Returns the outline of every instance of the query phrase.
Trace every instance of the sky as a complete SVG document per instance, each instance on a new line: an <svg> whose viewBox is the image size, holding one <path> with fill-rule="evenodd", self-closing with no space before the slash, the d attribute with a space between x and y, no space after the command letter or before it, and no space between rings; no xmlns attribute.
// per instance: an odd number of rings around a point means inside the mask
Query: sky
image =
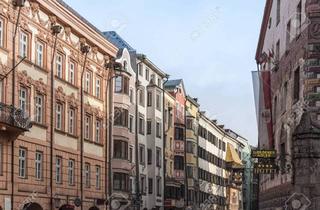
<svg viewBox="0 0 320 210"><path fill-rule="evenodd" d="M256 70L255 55L260 29L265 1L261 0L160 0L66 0L64 1L77 11L90 22L102 31L115 31L140 53L146 54L149 59L161 69L170 75L171 79L183 79L188 95L198 98L202 110L206 112L207 116L212 119L217 119L219 123L248 139L251 145L257 145L257 130L251 72Z"/></svg>

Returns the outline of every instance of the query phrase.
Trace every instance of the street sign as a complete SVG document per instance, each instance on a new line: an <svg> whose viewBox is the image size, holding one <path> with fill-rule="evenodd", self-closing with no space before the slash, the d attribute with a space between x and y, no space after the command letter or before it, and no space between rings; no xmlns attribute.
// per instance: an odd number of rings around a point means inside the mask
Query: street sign
<svg viewBox="0 0 320 210"><path fill-rule="evenodd" d="M276 158L276 150L252 150L251 155L252 158L257 158L266 159L270 158L271 159Z"/></svg>

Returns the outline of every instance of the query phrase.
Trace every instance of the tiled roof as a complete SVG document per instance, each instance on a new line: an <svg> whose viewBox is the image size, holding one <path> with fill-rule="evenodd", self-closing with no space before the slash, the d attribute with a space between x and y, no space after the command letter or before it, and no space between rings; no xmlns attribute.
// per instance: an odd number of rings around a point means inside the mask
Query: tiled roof
<svg viewBox="0 0 320 210"><path fill-rule="evenodd" d="M182 79L179 79L175 80L168 80L165 84L165 88L172 88L176 87L182 83Z"/></svg>
<svg viewBox="0 0 320 210"><path fill-rule="evenodd" d="M104 34L104 35L106 39L112 43L120 49L122 49L127 48L129 52L130 51L134 51L136 50L132 48L119 34L116 33L118 32L112 31L107 31L102 33Z"/></svg>

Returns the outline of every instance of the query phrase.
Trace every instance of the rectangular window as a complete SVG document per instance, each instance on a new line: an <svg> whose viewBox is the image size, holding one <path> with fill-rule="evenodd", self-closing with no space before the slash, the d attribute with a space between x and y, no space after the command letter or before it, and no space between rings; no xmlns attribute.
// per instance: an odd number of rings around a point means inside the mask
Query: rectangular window
<svg viewBox="0 0 320 210"><path fill-rule="evenodd" d="M122 80L123 82L123 77L121 76L117 76L115 79L115 92L118 93L122 93L123 89L122 88L123 84Z"/></svg>
<svg viewBox="0 0 320 210"><path fill-rule="evenodd" d="M296 22L297 26L296 24L297 30L297 34L298 36L301 32L302 20L302 5L301 1L300 1L297 7L297 17L296 19L297 23Z"/></svg>
<svg viewBox="0 0 320 210"><path fill-rule="evenodd" d="M56 56L56 73L57 77L62 79L63 77L63 57L62 55L58 53Z"/></svg>
<svg viewBox="0 0 320 210"><path fill-rule="evenodd" d="M280 21L281 13L280 14L281 8L281 0L277 0L277 6L276 21L277 26L278 25Z"/></svg>
<svg viewBox="0 0 320 210"><path fill-rule="evenodd" d="M147 157L148 165L151 165L152 163L152 149L147 149Z"/></svg>
<svg viewBox="0 0 320 210"><path fill-rule="evenodd" d="M101 92L100 94L101 90L101 79L97 77L96 78L96 87L95 94L97 95L94 95L98 98L101 98Z"/></svg>
<svg viewBox="0 0 320 210"><path fill-rule="evenodd" d="M140 90L139 93L139 103L141 106L145 106L145 94L144 90Z"/></svg>
<svg viewBox="0 0 320 210"><path fill-rule="evenodd" d="M62 157L58 156L56 156L56 183L61 184L62 182Z"/></svg>
<svg viewBox="0 0 320 210"><path fill-rule="evenodd" d="M134 103L134 93L133 89L130 89L129 95L130 99L130 103Z"/></svg>
<svg viewBox="0 0 320 210"><path fill-rule="evenodd" d="M88 189L89 188L91 187L90 178L90 164L89 163L85 163L85 185Z"/></svg>
<svg viewBox="0 0 320 210"><path fill-rule="evenodd" d="M289 20L287 24L286 35L286 50L289 50L289 47L291 39L291 20Z"/></svg>
<svg viewBox="0 0 320 210"><path fill-rule="evenodd" d="M101 167L97 165L96 168L96 189L100 189L101 187Z"/></svg>
<svg viewBox="0 0 320 210"><path fill-rule="evenodd" d="M152 133L152 120L147 120L147 135L151 135Z"/></svg>
<svg viewBox="0 0 320 210"><path fill-rule="evenodd" d="M5 32L4 26L4 22L1 18L0 21L0 47L3 47L4 45L4 30Z"/></svg>
<svg viewBox="0 0 320 210"><path fill-rule="evenodd" d="M161 153L161 148L156 148L156 165L157 167L161 167L162 154Z"/></svg>
<svg viewBox="0 0 320 210"><path fill-rule="evenodd" d="M161 138L162 134L161 136L162 128L161 130L162 126L160 122L157 122L156 125L156 136L157 138Z"/></svg>
<svg viewBox="0 0 320 210"><path fill-rule="evenodd" d="M121 76L117 76L115 79L115 92L118 93L122 93L130 95L129 94L129 78L127 77Z"/></svg>
<svg viewBox="0 0 320 210"><path fill-rule="evenodd" d="M20 35L19 55L22 57L28 57L28 45L29 45L28 41L28 37L27 33L23 32L21 32Z"/></svg>
<svg viewBox="0 0 320 210"><path fill-rule="evenodd" d="M276 61L279 62L280 58L280 40L278 40L276 44Z"/></svg>
<svg viewBox="0 0 320 210"><path fill-rule="evenodd" d="M150 178L148 180L148 192L149 194L153 194L153 180L154 179Z"/></svg>
<svg viewBox="0 0 320 210"><path fill-rule="evenodd" d="M0 102L3 102L3 80L0 80Z"/></svg>
<svg viewBox="0 0 320 210"><path fill-rule="evenodd" d="M87 93L91 93L91 84L92 76L90 72L88 71L86 71L85 78L85 90Z"/></svg>
<svg viewBox="0 0 320 210"><path fill-rule="evenodd" d="M114 158L119 159L129 160L128 159L128 143L124 141L118 140L114 140Z"/></svg>
<svg viewBox="0 0 320 210"><path fill-rule="evenodd" d="M56 103L56 120L55 118L56 122L56 129L61 130L63 130L63 105L59 103Z"/></svg>
<svg viewBox="0 0 320 210"><path fill-rule="evenodd" d="M193 167L191 166L187 166L187 177L189 178L193 178Z"/></svg>
<svg viewBox="0 0 320 210"><path fill-rule="evenodd" d="M96 119L95 134L95 141L96 143L100 143L101 139L101 134L102 128L101 130L102 122L102 121L98 119Z"/></svg>
<svg viewBox="0 0 320 210"><path fill-rule="evenodd" d="M113 172L113 189L115 190L124 191L128 191L128 184L129 178L128 174L115 172L114 174Z"/></svg>
<svg viewBox="0 0 320 210"><path fill-rule="evenodd" d="M26 114L27 112L28 96L28 92L26 88L22 87L20 87L19 96L19 107L23 112L24 113Z"/></svg>
<svg viewBox="0 0 320 210"><path fill-rule="evenodd" d="M183 156L175 156L174 159L174 169L177 170L184 170L184 160Z"/></svg>
<svg viewBox="0 0 320 210"><path fill-rule="evenodd" d="M184 140L184 129L179 127L175 127L175 139L178 140Z"/></svg>
<svg viewBox="0 0 320 210"><path fill-rule="evenodd" d="M35 177L37 180L41 180L43 177L42 173L43 171L43 153L38 151L36 151L35 156Z"/></svg>
<svg viewBox="0 0 320 210"><path fill-rule="evenodd" d="M91 138L91 133L92 121L92 117L89 115L87 115L85 116L85 120L84 125L85 123L84 130L84 137L86 140L90 140Z"/></svg>
<svg viewBox="0 0 320 210"><path fill-rule="evenodd" d="M146 69L145 72L146 70L145 76L145 78L148 82L149 80L149 69L147 67Z"/></svg>
<svg viewBox="0 0 320 210"><path fill-rule="evenodd" d="M132 134L133 132L133 128L134 118L131 114L129 117L129 130Z"/></svg>
<svg viewBox="0 0 320 210"><path fill-rule="evenodd" d="M156 109L160 111L161 111L161 95L162 94L158 93L156 95Z"/></svg>
<svg viewBox="0 0 320 210"><path fill-rule="evenodd" d="M116 107L114 109L114 124L115 126L119 126L128 127L128 118L129 114L128 110L122 108Z"/></svg>
<svg viewBox="0 0 320 210"><path fill-rule="evenodd" d="M195 146L193 142L189 141L187 141L187 149L186 147L187 153L194 154L195 152Z"/></svg>
<svg viewBox="0 0 320 210"><path fill-rule="evenodd" d="M39 67L43 67L44 61L44 44L40 42L37 42L36 45L36 65L41 66Z"/></svg>
<svg viewBox="0 0 320 210"><path fill-rule="evenodd" d="M74 185L74 181L75 173L74 175L75 171L74 169L75 167L75 161L73 159L69 159L68 164L68 184L70 185Z"/></svg>
<svg viewBox="0 0 320 210"><path fill-rule="evenodd" d="M294 76L294 91L293 89L294 94L293 95L294 103L299 100L300 96L300 69L299 67L296 71L295 69Z"/></svg>
<svg viewBox="0 0 320 210"><path fill-rule="evenodd" d="M132 163L133 161L133 148L131 145L129 148L129 162Z"/></svg>
<svg viewBox="0 0 320 210"><path fill-rule="evenodd" d="M75 84L75 71L76 73L75 68L75 64L74 62L70 62L69 67L69 81L71 84Z"/></svg>
<svg viewBox="0 0 320 210"><path fill-rule="evenodd" d="M143 175L141 175L140 180L140 187L141 193L145 195L146 193L146 177Z"/></svg>
<svg viewBox="0 0 320 210"><path fill-rule="evenodd" d="M143 145L139 145L139 155L140 159L139 157L140 163L141 165L145 165L145 146Z"/></svg>
<svg viewBox="0 0 320 210"><path fill-rule="evenodd" d="M75 135L76 121L75 117L76 115L75 109L71 108L69 108L68 119L69 117L68 122L68 130L69 134Z"/></svg>
<svg viewBox="0 0 320 210"><path fill-rule="evenodd" d="M140 116L139 119L139 134L144 135L145 133L145 121L143 116Z"/></svg>
<svg viewBox="0 0 320 210"><path fill-rule="evenodd" d="M162 182L161 177L157 177L157 185L156 183L157 189L157 196L161 196L162 194Z"/></svg>
<svg viewBox="0 0 320 210"><path fill-rule="evenodd" d="M26 160L27 152L25 148L19 148L19 177L24 178L26 178L26 173L27 165Z"/></svg>
<svg viewBox="0 0 320 210"><path fill-rule="evenodd" d="M150 107L152 106L152 92L148 91L147 96L147 106Z"/></svg>
<svg viewBox="0 0 320 210"><path fill-rule="evenodd" d="M143 76L143 67L142 63L139 63L138 66L139 75L142 76Z"/></svg>
<svg viewBox="0 0 320 210"><path fill-rule="evenodd" d="M35 121L38 123L42 124L43 122L44 106L43 108L44 104L43 95L37 94L36 93L35 102Z"/></svg>

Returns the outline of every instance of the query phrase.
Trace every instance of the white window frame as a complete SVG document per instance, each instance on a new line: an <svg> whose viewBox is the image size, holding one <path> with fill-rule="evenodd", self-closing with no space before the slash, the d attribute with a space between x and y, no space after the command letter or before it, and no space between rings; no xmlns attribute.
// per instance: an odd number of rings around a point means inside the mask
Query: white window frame
<svg viewBox="0 0 320 210"><path fill-rule="evenodd" d="M4 47L4 33L5 29L4 31L5 27L4 24L4 20L0 18L0 47Z"/></svg>
<svg viewBox="0 0 320 210"><path fill-rule="evenodd" d="M85 91L88 93L90 93L91 89L91 73L88 71L86 71L85 76Z"/></svg>
<svg viewBox="0 0 320 210"><path fill-rule="evenodd" d="M27 161L27 157L26 159L27 154L27 150L24 148L19 148L19 177L22 178L26 178Z"/></svg>
<svg viewBox="0 0 320 210"><path fill-rule="evenodd" d="M95 96L98 98L102 97L101 96L101 79L98 77L96 77L96 81Z"/></svg>
<svg viewBox="0 0 320 210"><path fill-rule="evenodd" d="M90 171L90 167L91 169L90 163L85 163L85 185L88 189L89 188L91 187L90 178L90 174L91 176Z"/></svg>
<svg viewBox="0 0 320 210"><path fill-rule="evenodd" d="M91 120L91 116L87 115L85 115L85 126L84 126L85 128L83 132L84 132L84 138L88 140L90 140L90 132L91 124L90 126Z"/></svg>
<svg viewBox="0 0 320 210"><path fill-rule="evenodd" d="M75 183L75 160L71 159L69 159L68 164L68 184L70 185L74 185Z"/></svg>
<svg viewBox="0 0 320 210"><path fill-rule="evenodd" d="M19 55L22 57L27 57L28 55L28 34L22 31L20 33L19 49Z"/></svg>
<svg viewBox="0 0 320 210"><path fill-rule="evenodd" d="M44 61L44 44L39 41L37 41L36 44L36 64L41 67L43 67Z"/></svg>
<svg viewBox="0 0 320 210"><path fill-rule="evenodd" d="M62 182L62 157L58 156L56 156L56 176L55 180L56 178L56 183L61 184Z"/></svg>
<svg viewBox="0 0 320 210"><path fill-rule="evenodd" d="M42 124L43 123L43 119L44 107L43 109L44 101L44 96L40 94L37 94L35 100L35 110L36 108L35 117L35 121L38 123Z"/></svg>
<svg viewBox="0 0 320 210"><path fill-rule="evenodd" d="M75 63L71 61L70 60L69 69L69 76L68 74L69 78L68 77L69 81L71 84L75 84Z"/></svg>
<svg viewBox="0 0 320 210"><path fill-rule="evenodd" d="M36 151L35 156L35 176L37 180L42 180L43 176L43 153L39 151Z"/></svg>
<svg viewBox="0 0 320 210"><path fill-rule="evenodd" d="M96 189L100 189L101 187L101 167L97 165L96 166Z"/></svg>
<svg viewBox="0 0 320 210"><path fill-rule="evenodd" d="M68 119L68 132L73 135L75 134L75 124L76 120L74 119L76 119L75 114L76 116L76 112L74 108L69 108Z"/></svg>
<svg viewBox="0 0 320 210"><path fill-rule="evenodd" d="M56 73L57 77L62 79L63 77L63 56L59 53L57 53L56 58Z"/></svg>
<svg viewBox="0 0 320 210"><path fill-rule="evenodd" d="M63 126L63 105L59 103L56 103L56 129L61 130L62 130Z"/></svg>
<svg viewBox="0 0 320 210"><path fill-rule="evenodd" d="M27 88L23 87L20 87L19 96L19 107L25 114L27 111L27 104L28 92Z"/></svg>
<svg viewBox="0 0 320 210"><path fill-rule="evenodd" d="M96 119L95 134L95 141L96 143L100 143L101 139L101 131L102 121L100 119Z"/></svg>

